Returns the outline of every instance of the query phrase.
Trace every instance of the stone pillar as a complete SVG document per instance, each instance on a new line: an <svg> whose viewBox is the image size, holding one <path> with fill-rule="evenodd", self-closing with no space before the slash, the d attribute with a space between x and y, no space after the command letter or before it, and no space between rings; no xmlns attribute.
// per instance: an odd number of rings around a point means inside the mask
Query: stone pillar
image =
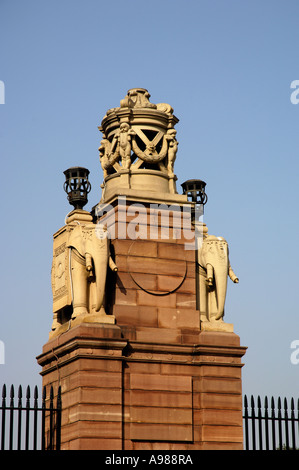
<svg viewBox="0 0 299 470"><path fill-rule="evenodd" d="M167 239L161 239L161 220L158 221L159 233L157 239L115 239L111 241L113 257L118 268L115 286L111 286L108 315L115 319L115 324L103 324L85 316L81 323L78 319L72 322L58 335L50 338L38 360L41 366L44 385L53 385L56 390L61 384L63 409L62 420L62 448L66 449L155 450L230 449L243 449L242 412L241 359L245 352L237 335L230 331L206 331L201 328L200 313L196 308L196 271L194 250L186 250L185 243L190 242L176 232L182 224L174 217L170 225L170 233ZM114 213L115 230L120 230L119 220L126 225L125 234L132 219L117 218L120 211L129 211L130 201L125 207L115 202ZM143 221L148 230L149 203ZM172 238L175 230L177 238Z"/></svg>
<svg viewBox="0 0 299 470"><path fill-rule="evenodd" d="M242 424L241 366L240 359L245 350L239 346L239 339L235 334L206 332L199 335L199 340L196 346L182 344L147 344L143 342L130 342L131 354L127 359L125 368L124 411L125 415L124 440L124 449L145 450L166 450L243 449Z"/></svg>
<svg viewBox="0 0 299 470"><path fill-rule="evenodd" d="M61 446L62 450L122 449L122 432L123 386L122 382L123 352L126 343L121 337L121 329L114 325L106 325L87 323L83 323L68 330L59 336L54 338L44 345L42 354L37 358L42 368L43 386L53 385L55 391L61 385L62 399L62 419Z"/></svg>
<svg viewBox="0 0 299 470"><path fill-rule="evenodd" d="M42 369L43 384L62 388L62 449L135 450L160 450L243 449L241 361L246 349L240 345L240 338L235 334L233 325L224 321L222 307L217 306L217 294L212 276L207 287L205 270L197 242L199 224L191 224L190 215L194 205L186 196L177 193L173 168L177 147L173 126L178 122L168 104L151 105L146 89L132 89L119 107L108 110L100 128L104 135L100 149L100 158L104 174L101 203L90 213L74 211L64 227L55 234L54 243L52 276L54 320L48 341L37 359ZM92 255L106 246L103 239L99 245L94 237L99 223L110 234L109 255L110 270L106 270L101 256L106 285L102 310L96 310L94 299L101 274ZM67 248L77 249L76 260L91 271L83 277L86 293L82 313L73 315L72 266ZM85 246L70 241L79 223ZM222 268L225 262L221 242L219 250ZM87 248L87 240L93 240L92 249ZM211 273L216 276L216 263Z"/></svg>
<svg viewBox="0 0 299 470"><path fill-rule="evenodd" d="M43 347L43 352L37 359L42 368L43 385L53 385L56 391L61 384L62 392L62 450L197 450L204 449L241 450L243 446L242 415L241 359L245 351L240 345L239 337L233 333L201 332L196 345L164 341L163 337L170 332L165 331L154 341L129 340L122 337L121 328L113 325L98 325L85 323L73 328L60 337L51 340Z"/></svg>

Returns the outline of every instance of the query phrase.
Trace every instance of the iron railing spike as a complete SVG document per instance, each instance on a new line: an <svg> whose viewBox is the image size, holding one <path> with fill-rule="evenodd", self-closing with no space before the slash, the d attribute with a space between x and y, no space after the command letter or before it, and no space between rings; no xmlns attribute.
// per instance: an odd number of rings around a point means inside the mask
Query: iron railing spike
<svg viewBox="0 0 299 470"><path fill-rule="evenodd" d="M275 407L275 403L273 395L271 398L271 408L274 409Z"/></svg>
<svg viewBox="0 0 299 470"><path fill-rule="evenodd" d="M268 398L269 397L265 396L264 405L265 409L268 410Z"/></svg>
<svg viewBox="0 0 299 470"><path fill-rule="evenodd" d="M58 387L57 399L57 403L59 402L60 405L61 401L61 386Z"/></svg>
<svg viewBox="0 0 299 470"><path fill-rule="evenodd" d="M287 410L288 406L287 402L287 398L285 396L284 401L284 409Z"/></svg>

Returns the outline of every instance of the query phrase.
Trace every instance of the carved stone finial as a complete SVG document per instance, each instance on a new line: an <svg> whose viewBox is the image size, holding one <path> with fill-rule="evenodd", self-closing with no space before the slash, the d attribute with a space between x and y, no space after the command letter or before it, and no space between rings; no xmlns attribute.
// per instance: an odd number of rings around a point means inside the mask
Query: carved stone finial
<svg viewBox="0 0 299 470"><path fill-rule="evenodd" d="M174 173L174 164L177 156L178 144L174 127L178 120L173 114L173 108L165 103L154 104L149 102L150 94L145 88L131 88L125 98L120 101L120 107L108 110L102 121L99 130L104 134L99 148L100 160L104 175L105 198L102 195L102 202L107 201L108 194L123 188L138 188L147 191L157 191L165 193L177 193L175 185L176 177Z"/></svg>
<svg viewBox="0 0 299 470"><path fill-rule="evenodd" d="M121 108L127 107L130 108L152 108L156 110L157 106L149 101L150 96L149 92L145 89L141 88L133 88L128 91L126 96L120 103Z"/></svg>

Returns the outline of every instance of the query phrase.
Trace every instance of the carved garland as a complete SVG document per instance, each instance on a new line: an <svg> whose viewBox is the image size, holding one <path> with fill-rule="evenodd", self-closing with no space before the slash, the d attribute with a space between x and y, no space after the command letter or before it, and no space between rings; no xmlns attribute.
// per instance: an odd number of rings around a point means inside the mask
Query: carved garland
<svg viewBox="0 0 299 470"><path fill-rule="evenodd" d="M171 140L175 140L171 135L162 133L161 131L156 135L152 141L150 141L141 129L131 129L128 133L131 138L132 149L138 158L148 163L160 163L167 157L169 144ZM120 147L119 136L115 136L111 144L108 139L103 138L101 147L99 148L100 152L100 158L103 169L107 169L117 164L120 158ZM147 148L143 151L140 149L136 141L135 137L136 133ZM162 138L162 146L160 152L157 152L156 147L161 140Z"/></svg>
<svg viewBox="0 0 299 470"><path fill-rule="evenodd" d="M132 148L135 154L142 160L149 163L157 163L161 162L166 158L168 150L168 142L164 135L160 131L155 138L151 141L146 137L142 131L136 132L146 146L146 151L141 151L137 144L134 135L132 141ZM163 138L162 148L159 154L156 150L156 146L159 142Z"/></svg>

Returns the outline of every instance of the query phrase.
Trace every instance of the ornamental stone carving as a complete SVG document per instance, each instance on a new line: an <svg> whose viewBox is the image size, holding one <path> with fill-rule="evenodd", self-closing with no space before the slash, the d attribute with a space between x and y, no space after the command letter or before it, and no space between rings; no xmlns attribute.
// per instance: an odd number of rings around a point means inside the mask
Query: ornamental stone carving
<svg viewBox="0 0 299 470"><path fill-rule="evenodd" d="M200 304L201 320L204 322L212 322L215 326L215 322L222 322L224 315L224 311L227 289L227 281L228 277L235 283L240 282L230 265L228 243L223 237L219 237L205 233L202 240L202 243L197 252L198 258L199 280Z"/></svg>
<svg viewBox="0 0 299 470"><path fill-rule="evenodd" d="M176 187L176 177L174 173L174 165L178 149L178 144L174 127L178 120L173 114L173 108L167 103L154 104L149 102L150 95L147 90L140 88L135 88L128 91L127 96L121 101L119 107L108 110L99 128L103 135L99 149L100 161L104 177L102 203L107 199L107 192L112 191L117 188L141 189L147 191L158 191L164 193L177 194Z"/></svg>
<svg viewBox="0 0 299 470"><path fill-rule="evenodd" d="M110 241L105 227L98 224L93 223L89 212L76 210L68 220L66 225L59 230L54 236L53 257L51 274L53 299L53 315L52 332L58 331L59 327L73 320L81 321L85 320L103 323L114 323L114 317L106 314L106 283L108 266L113 272L118 270L110 254Z"/></svg>

